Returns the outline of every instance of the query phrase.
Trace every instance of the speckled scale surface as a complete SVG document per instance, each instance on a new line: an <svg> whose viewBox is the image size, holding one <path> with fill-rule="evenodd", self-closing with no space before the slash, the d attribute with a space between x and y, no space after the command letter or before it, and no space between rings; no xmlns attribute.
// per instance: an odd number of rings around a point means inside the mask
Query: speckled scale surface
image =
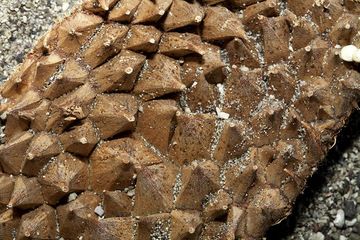
<svg viewBox="0 0 360 240"><path fill-rule="evenodd" d="M285 218L291 211L292 204L336 138L356 104L359 90L357 66L340 61L338 45L360 44L358 2L333 0L317 1L276 1L222 0L218 1L150 0L88 0L73 10L72 14L56 24L37 44L19 68L1 87L1 111L5 124L5 142L0 147L0 203L1 235L6 239L166 239L260 239L269 227Z"/></svg>

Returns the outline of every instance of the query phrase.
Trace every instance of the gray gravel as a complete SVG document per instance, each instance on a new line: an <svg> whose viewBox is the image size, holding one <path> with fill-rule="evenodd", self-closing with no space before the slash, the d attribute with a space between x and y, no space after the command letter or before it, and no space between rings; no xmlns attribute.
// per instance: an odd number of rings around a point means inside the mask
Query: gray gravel
<svg viewBox="0 0 360 240"><path fill-rule="evenodd" d="M11 73L16 65L21 62L24 56L32 47L34 43L49 27L57 18L62 16L70 7L76 1L66 0L0 0L1 5L0 12L0 81L6 79Z"/></svg>
<svg viewBox="0 0 360 240"><path fill-rule="evenodd" d="M309 182L309 186L299 199L294 210L294 214L285 221L271 230L267 239L279 240L284 239L339 240L360 240L360 198L359 194L360 184L360 160L358 162L360 146L360 113L356 112L352 118L349 125L338 139L337 144L318 171ZM22 61L23 57L29 50L39 36L45 32L54 21L70 8L77 1L65 0L0 0L1 4L0 15L0 81L6 79L11 73L16 65Z"/></svg>

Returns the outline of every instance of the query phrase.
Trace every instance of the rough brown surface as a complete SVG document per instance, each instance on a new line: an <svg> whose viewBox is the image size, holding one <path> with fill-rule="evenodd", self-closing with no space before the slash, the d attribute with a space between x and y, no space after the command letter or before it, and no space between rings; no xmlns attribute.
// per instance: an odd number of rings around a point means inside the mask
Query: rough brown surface
<svg viewBox="0 0 360 240"><path fill-rule="evenodd" d="M120 1L87 1L67 18L55 25L49 33L40 40L17 71L2 87L1 111L6 119L6 141L0 148L1 178L1 232L10 240L9 230L18 239L53 239L57 236L66 239L98 239L102 237L109 239L192 239L260 239L269 227L287 216L295 199L330 147L356 104L359 74L354 65L344 63L338 59L336 44L359 44L357 9L342 5L339 0L317 1L201 1L168 0L164 1ZM73 200L74 192L80 196Z"/></svg>

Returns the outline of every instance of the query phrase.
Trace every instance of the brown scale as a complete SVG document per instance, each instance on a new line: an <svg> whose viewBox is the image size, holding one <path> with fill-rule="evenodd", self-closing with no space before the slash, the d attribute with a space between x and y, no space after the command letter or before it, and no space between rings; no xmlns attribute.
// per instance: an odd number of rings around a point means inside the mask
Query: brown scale
<svg viewBox="0 0 360 240"><path fill-rule="evenodd" d="M17 239L121 239L125 240L188 239L214 240L261 239L269 228L289 215L294 202L306 185L306 181L334 143L336 136L357 104L360 91L359 73L353 65L340 60L337 45L353 44L360 48L359 21L360 4L354 0L299 1L253 0L87 0L73 10L72 14L54 25L25 58L24 62L2 86L0 112L5 125L5 136L0 148L0 235L4 240Z"/></svg>

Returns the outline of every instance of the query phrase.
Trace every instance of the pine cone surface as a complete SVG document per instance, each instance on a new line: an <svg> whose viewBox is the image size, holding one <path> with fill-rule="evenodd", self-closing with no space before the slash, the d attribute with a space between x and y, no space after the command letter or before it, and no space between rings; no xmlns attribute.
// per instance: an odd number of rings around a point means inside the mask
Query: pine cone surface
<svg viewBox="0 0 360 240"><path fill-rule="evenodd" d="M5 124L5 141L0 147L0 236L4 239L80 239L197 239L208 240L257 239L263 237L269 227L285 218L291 212L292 204L305 187L307 178L313 173L335 141L338 133L357 104L359 93L359 74L357 65L340 60L338 45L354 44L360 48L359 22L360 4L351 0L291 0L287 1L223 0L186 1L182 0L88 0L74 9L71 15L59 22L41 39L12 76L2 85L0 110Z"/></svg>

